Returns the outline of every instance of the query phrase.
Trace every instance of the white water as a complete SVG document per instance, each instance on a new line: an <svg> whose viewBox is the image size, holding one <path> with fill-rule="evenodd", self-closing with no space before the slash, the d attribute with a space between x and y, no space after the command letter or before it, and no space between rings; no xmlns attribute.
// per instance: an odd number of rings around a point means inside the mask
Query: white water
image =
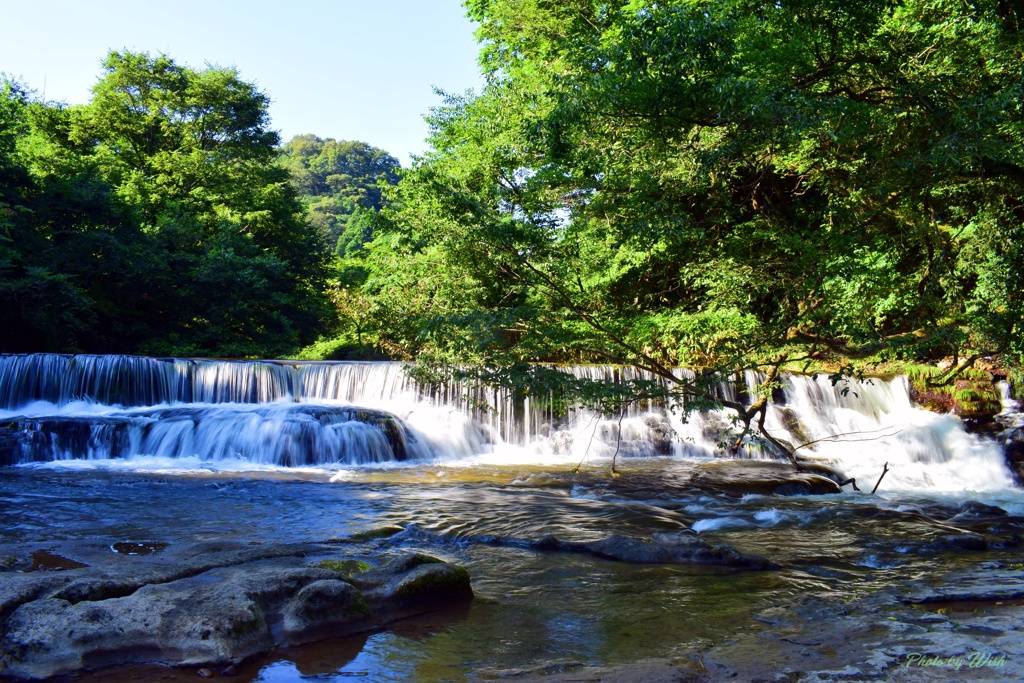
<svg viewBox="0 0 1024 683"><path fill-rule="evenodd" d="M292 466L337 467L390 464L398 455L380 427L355 417L351 406L393 414L408 460L449 463L565 463L630 456L716 457L727 454L724 446L737 438L729 410L681 415L652 404L631 407L622 418L609 419L583 409L556 418L543 396L517 402L510 393L464 384L442 387L417 387L400 363L315 363L160 359L120 356L36 356L0 356L0 421L20 421L28 443L14 461L83 459L98 462L133 462L150 468L177 459L181 465L227 468ZM835 387L826 378L787 374L783 380L785 401L770 405L765 428L798 449L799 456L819 458L855 478L869 490L887 462L886 490L997 491L1013 486L999 446L966 433L957 417L931 413L912 406L905 378L841 382ZM642 376L630 368L578 366L564 369L580 377L625 381ZM747 437L743 451L750 457L768 457L756 438ZM754 394L762 377L749 371L744 378L748 394ZM734 385L719 386L720 397L737 401Z"/></svg>

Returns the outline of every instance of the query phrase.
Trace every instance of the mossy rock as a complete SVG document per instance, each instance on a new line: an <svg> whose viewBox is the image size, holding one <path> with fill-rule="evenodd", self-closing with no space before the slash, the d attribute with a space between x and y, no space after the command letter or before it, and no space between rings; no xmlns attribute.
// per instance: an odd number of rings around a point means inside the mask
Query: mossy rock
<svg viewBox="0 0 1024 683"><path fill-rule="evenodd" d="M343 578L350 578L356 575L365 573L369 571L373 568L371 564L364 561L351 559L341 560L328 559L320 561L313 566L328 570L336 573Z"/></svg>
<svg viewBox="0 0 1024 683"><path fill-rule="evenodd" d="M430 601L451 599L455 597L471 597L472 593L469 573L464 567L443 563L428 563L417 567L402 576L392 589L392 595L396 598L404 600Z"/></svg>
<svg viewBox="0 0 1024 683"><path fill-rule="evenodd" d="M297 643L312 639L329 631L339 629L352 629L355 625L363 623L370 613L369 606L360 591L347 582L336 580L320 580L312 583L302 588L284 610L282 627L287 637L291 642Z"/></svg>
<svg viewBox="0 0 1024 683"><path fill-rule="evenodd" d="M952 412L973 424L988 423L1002 408L1000 399L995 389L993 376L987 371L974 368L963 370L954 382L936 385L930 384L948 372L938 367L911 365L904 368L911 390L911 399L920 406L933 412L946 413Z"/></svg>
<svg viewBox="0 0 1024 683"><path fill-rule="evenodd" d="M953 398L955 403L954 412L965 420L989 420L1002 409L1000 400L991 381L970 379L960 379L955 382Z"/></svg>

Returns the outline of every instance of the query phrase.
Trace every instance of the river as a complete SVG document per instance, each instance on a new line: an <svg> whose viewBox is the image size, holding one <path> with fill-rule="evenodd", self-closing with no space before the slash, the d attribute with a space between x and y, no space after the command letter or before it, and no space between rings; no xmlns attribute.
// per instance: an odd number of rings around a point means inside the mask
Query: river
<svg viewBox="0 0 1024 683"><path fill-rule="evenodd" d="M965 433L956 417L931 414L912 406L903 377L833 387L826 379L790 375L767 424L794 442L822 439L809 454L872 486L886 462L890 471L874 496L851 491L827 496L741 495L694 486L693 474L720 465L725 414L674 415L654 406L641 406L619 422L581 411L555 419L496 392L477 394L487 410L469 409L468 389L424 393L404 377L401 363L273 363L144 359L129 357L9 356L0 358L0 420L28 434L0 472L0 553L138 548L171 556L175 547L193 543L318 541L396 525L400 533L365 544L374 551L423 550L468 567L476 597L469 607L418 618L367 635L278 652L242 667L242 680L289 681L308 675L324 681L480 680L525 667L615 666L652 658L686 659L751 627L766 608L818 599L840 601L977 565L978 559L944 548L939 540L978 503L1024 516L1024 494L1014 487L997 445ZM635 537L691 532L783 565L777 572L672 565L637 565L576 553L541 552L529 544L549 534L568 541L592 541L614 534ZM982 560L1008 565L1020 559L1019 549L991 541ZM398 433L373 426L379 414L397 417ZM618 450L620 476L610 476L610 456ZM102 672L80 680L122 680ZM398 438L405 457L395 458ZM353 406L373 413L355 416Z"/></svg>

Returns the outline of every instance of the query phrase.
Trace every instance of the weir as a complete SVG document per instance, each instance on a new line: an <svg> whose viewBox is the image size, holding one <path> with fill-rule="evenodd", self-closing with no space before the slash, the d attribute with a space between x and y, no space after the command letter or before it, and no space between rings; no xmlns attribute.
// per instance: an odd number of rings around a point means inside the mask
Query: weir
<svg viewBox="0 0 1024 683"><path fill-rule="evenodd" d="M468 383L421 387L407 375L405 363L392 362L237 361L82 355L33 354L0 356L0 420L4 433L0 446L0 462L10 464L77 459L192 458L198 461L285 467L371 465L397 461L456 462L485 456L508 462L568 462L588 458L669 456L702 459L733 456L725 447L737 438L730 410L683 413L649 401L631 405L621 416L607 417L583 408L556 413L549 396L517 397L510 392ZM957 417L932 413L913 406L906 378L850 380L833 385L825 376L782 375L782 391L767 411L766 428L806 458L817 458L864 482L874 478L889 462L889 485L907 489L948 490L1008 488L1013 484L998 444L967 434ZM562 369L579 377L623 382L651 378L630 367L572 366ZM749 370L738 382L722 382L717 393L723 399L748 403L764 376ZM738 455L757 458L778 457L754 435L749 435Z"/></svg>

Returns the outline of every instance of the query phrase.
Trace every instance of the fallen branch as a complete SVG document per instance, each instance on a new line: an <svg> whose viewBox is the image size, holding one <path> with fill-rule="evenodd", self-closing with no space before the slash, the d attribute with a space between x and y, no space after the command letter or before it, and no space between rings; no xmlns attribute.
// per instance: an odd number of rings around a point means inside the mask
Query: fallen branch
<svg viewBox="0 0 1024 683"><path fill-rule="evenodd" d="M887 432L892 429L897 429L894 432L875 437L845 440L842 442L852 442L880 440L886 438L899 434L902 430L894 427L887 427L879 430L862 431L842 433L820 438L801 444L793 449L793 453L802 448L819 442L835 440L841 437L862 434L877 434L883 432Z"/></svg>
<svg viewBox="0 0 1024 683"><path fill-rule="evenodd" d="M619 473L616 468L616 460L621 446L622 438L621 429L622 421L625 415L625 408L621 409L617 427L617 442L615 451L613 455L611 471L612 476L619 476Z"/></svg>
<svg viewBox="0 0 1024 683"><path fill-rule="evenodd" d="M883 470L880 476L871 492L871 495L874 495L886 473L888 472L888 466L887 468L888 463L886 462L883 467Z"/></svg>
<svg viewBox="0 0 1024 683"><path fill-rule="evenodd" d="M856 483L856 478L849 478L837 484L840 488L848 484L852 485L853 490L858 492L862 491L858 487Z"/></svg>

